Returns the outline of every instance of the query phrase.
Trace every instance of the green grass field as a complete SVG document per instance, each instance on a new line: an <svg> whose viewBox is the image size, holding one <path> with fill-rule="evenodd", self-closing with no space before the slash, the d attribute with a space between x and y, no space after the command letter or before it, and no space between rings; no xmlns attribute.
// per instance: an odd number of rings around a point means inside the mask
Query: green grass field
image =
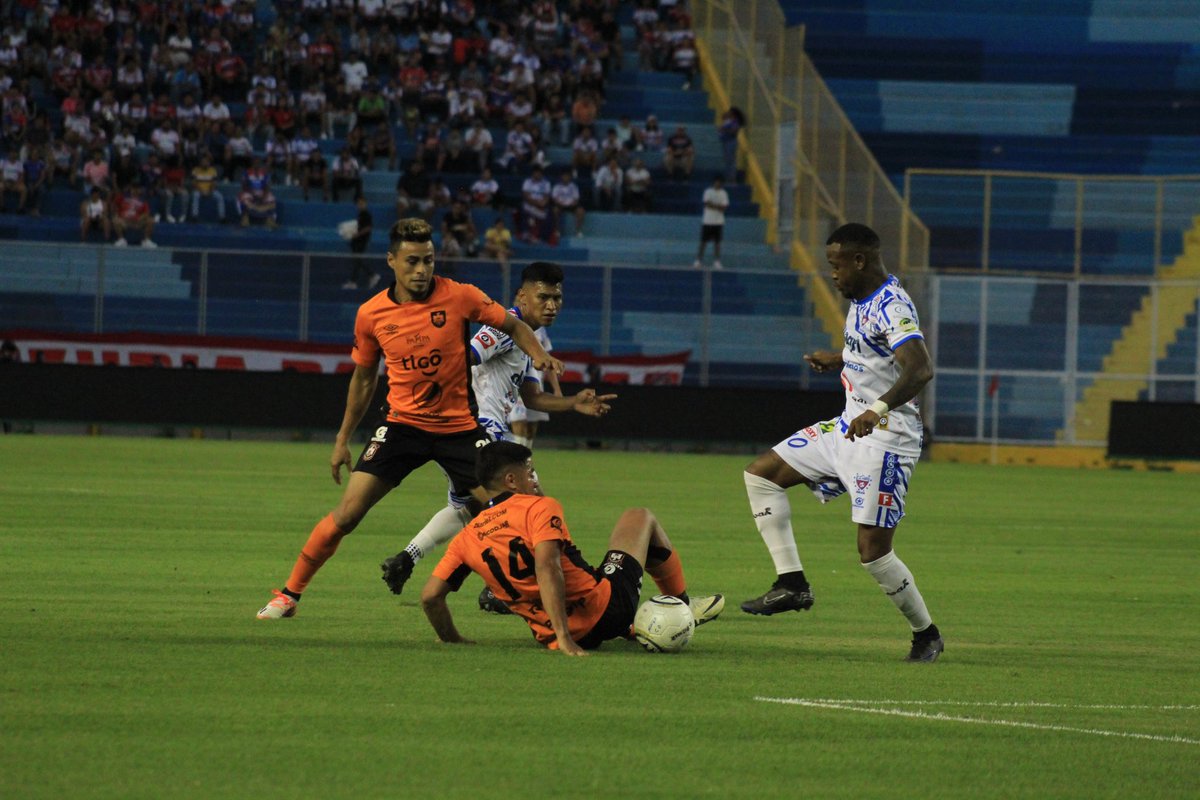
<svg viewBox="0 0 1200 800"><path fill-rule="evenodd" d="M283 581L311 527L340 497L327 472L328 445L7 435L0 440L0 798L733 797L1154 798L1200 796L1200 605L1197 588L1200 534L1190 511L1197 480L1178 474L921 464L916 473L896 550L911 568L948 643L936 665L907 665L908 627L858 563L847 503L822 508L806 494L792 492L793 518L817 602L812 612L762 618L742 614L735 604L768 588L774 572L748 512L740 472L749 457L542 450L536 459L546 491L563 501L575 539L596 564L620 508L636 504L654 508L678 547L693 591L726 593L731 605L678 656L648 655L629 643L611 643L587 659L570 659L538 649L521 621L476 611L477 577L451 600L457 623L477 646L439 645L415 599L434 562L421 562L406 594L394 598L379 579L378 561L399 549L445 498L441 475L426 468L383 501L315 579L294 619L264 624L253 615Z"/></svg>

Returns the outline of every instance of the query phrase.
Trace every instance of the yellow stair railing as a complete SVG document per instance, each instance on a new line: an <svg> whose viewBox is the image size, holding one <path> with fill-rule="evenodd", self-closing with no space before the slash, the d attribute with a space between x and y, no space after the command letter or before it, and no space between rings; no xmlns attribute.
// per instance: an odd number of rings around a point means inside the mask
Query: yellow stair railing
<svg viewBox="0 0 1200 800"><path fill-rule="evenodd" d="M1187 316L1196 305L1196 291L1171 291L1171 282L1200 279L1200 216L1185 237L1183 253L1169 266L1160 267L1157 271L1158 282L1146 295L1103 361L1103 374L1086 388L1075 407L1073 433L1075 442L1107 441L1110 405L1113 400L1136 400L1141 392L1149 387L1149 376L1155 373L1155 363L1166 356L1168 348L1186 322ZM1069 436L1066 430L1059 433L1060 442Z"/></svg>
<svg viewBox="0 0 1200 800"><path fill-rule="evenodd" d="M850 220L872 226L881 236L885 264L903 277L928 269L929 234L868 149L804 51L804 26L788 26L777 0L694 0L692 7L700 65L716 118L732 105L745 111L749 123L739 136L739 160L767 225L767 242L785 250L812 293L815 312L835 347L841 347L844 305L831 287L825 266L824 241L833 228Z"/></svg>

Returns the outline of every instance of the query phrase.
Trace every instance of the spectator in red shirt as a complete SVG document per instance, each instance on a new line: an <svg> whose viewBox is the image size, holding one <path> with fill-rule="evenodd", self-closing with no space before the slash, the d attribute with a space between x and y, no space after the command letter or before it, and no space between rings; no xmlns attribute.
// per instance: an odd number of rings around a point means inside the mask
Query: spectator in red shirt
<svg viewBox="0 0 1200 800"><path fill-rule="evenodd" d="M125 234L126 228L139 228L142 234L142 246L146 248L158 247L151 239L154 223L149 206L142 197L141 187L135 183L128 188L127 193L115 196L113 226L118 237L113 246L122 247L127 245Z"/></svg>

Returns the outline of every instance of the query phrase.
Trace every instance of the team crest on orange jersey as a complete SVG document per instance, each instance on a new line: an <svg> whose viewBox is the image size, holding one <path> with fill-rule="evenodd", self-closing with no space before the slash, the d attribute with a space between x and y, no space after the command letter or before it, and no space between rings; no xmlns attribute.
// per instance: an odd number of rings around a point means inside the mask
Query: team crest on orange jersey
<svg viewBox="0 0 1200 800"><path fill-rule="evenodd" d="M440 328L444 326L446 322L446 314L445 310L439 310L430 312L430 320L434 327Z"/></svg>

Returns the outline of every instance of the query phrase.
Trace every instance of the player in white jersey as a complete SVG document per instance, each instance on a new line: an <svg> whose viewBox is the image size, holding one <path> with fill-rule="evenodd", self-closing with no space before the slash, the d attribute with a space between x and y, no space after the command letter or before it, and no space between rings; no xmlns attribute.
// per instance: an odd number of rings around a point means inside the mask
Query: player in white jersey
<svg viewBox="0 0 1200 800"><path fill-rule="evenodd" d="M805 483L822 503L849 492L861 563L906 618L914 634L908 661L933 662L945 647L910 571L891 549L896 526L902 518L909 481L920 452L923 432L916 396L933 376L933 368L913 302L897 280L884 270L877 233L862 224L852 223L839 227L828 237L826 252L835 286L851 303L844 330L845 346L841 352L818 351L804 358L817 373L840 369L847 403L840 417L806 426L758 457L745 469L744 478L753 517L773 560L779 578L767 593L741 604L744 612L765 615L812 608L814 599L798 555L786 489Z"/></svg>
<svg viewBox="0 0 1200 800"><path fill-rule="evenodd" d="M508 426L511 434L506 438L531 449L540 422L548 421L549 417L547 413L527 408L519 396L508 416ZM555 396L563 396L556 372L542 373L543 388ZM535 336L546 351L551 352L553 346L546 327L535 329Z"/></svg>
<svg viewBox="0 0 1200 800"><path fill-rule="evenodd" d="M470 346L472 365L472 386L478 408L477 416L480 424L493 440L511 439L507 418L519 398L531 409L552 413L572 410L588 416L602 417L610 408L609 403L617 395L598 395L590 388L568 397L543 392L540 372L534 368L530 359L500 330L484 326L473 337ZM383 577L393 592L399 594L418 561L449 540L467 523L478 509L471 506L468 498L459 498L451 494L449 505L436 513L401 552L382 563ZM512 312L535 330L552 325L562 307L563 268L551 262L534 262L524 269Z"/></svg>

